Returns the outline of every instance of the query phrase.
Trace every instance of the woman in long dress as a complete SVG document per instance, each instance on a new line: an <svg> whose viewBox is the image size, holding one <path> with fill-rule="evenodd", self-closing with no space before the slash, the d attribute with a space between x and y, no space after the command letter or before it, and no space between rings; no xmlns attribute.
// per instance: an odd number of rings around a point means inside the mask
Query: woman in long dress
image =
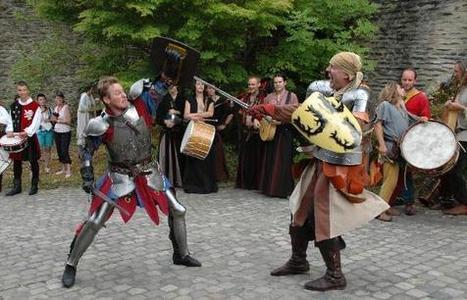
<svg viewBox="0 0 467 300"><path fill-rule="evenodd" d="M218 188L216 181L215 158L215 145L213 144L206 158L202 160L186 155L185 158L184 174L183 179L183 190L187 193L209 194L207 193L217 192ZM196 80L195 87L195 96L186 100L184 114L184 119L188 121L201 121L208 118L212 118L214 111L214 102L204 95L204 84Z"/></svg>
<svg viewBox="0 0 467 300"><path fill-rule="evenodd" d="M183 160L181 159L180 150L181 141L183 136L183 126L182 121L185 103L178 91L178 87L174 85L169 88L169 93L165 95L156 112L156 120L158 124L162 126L161 134L158 157L159 163L164 173L175 187L182 187L183 165Z"/></svg>

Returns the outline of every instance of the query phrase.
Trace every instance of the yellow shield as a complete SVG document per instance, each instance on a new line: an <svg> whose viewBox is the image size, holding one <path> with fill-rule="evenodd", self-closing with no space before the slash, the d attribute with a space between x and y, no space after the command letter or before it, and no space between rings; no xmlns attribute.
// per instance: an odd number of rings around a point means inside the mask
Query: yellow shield
<svg viewBox="0 0 467 300"><path fill-rule="evenodd" d="M312 143L322 148L338 153L350 152L360 145L362 137L362 132L359 123L353 115L343 103L333 97L326 97L319 92L315 92L306 99L292 115L292 123L303 136Z"/></svg>

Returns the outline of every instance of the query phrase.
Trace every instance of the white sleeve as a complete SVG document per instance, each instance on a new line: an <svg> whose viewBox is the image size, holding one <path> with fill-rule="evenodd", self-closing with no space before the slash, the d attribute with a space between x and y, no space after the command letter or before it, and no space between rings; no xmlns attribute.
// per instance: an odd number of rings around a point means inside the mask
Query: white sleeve
<svg viewBox="0 0 467 300"><path fill-rule="evenodd" d="M13 132L13 125L11 116L7 110L3 107L0 106L0 120L6 124L6 132Z"/></svg>
<svg viewBox="0 0 467 300"><path fill-rule="evenodd" d="M40 127L41 119L41 109L42 108L38 107L33 118L31 125L25 128L24 130L27 134L30 138L31 137L37 132Z"/></svg>

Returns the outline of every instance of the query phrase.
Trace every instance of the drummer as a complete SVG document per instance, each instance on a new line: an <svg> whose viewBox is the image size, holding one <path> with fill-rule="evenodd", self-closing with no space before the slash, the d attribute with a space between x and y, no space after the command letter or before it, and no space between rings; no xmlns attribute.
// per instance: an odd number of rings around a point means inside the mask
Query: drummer
<svg viewBox="0 0 467 300"><path fill-rule="evenodd" d="M14 180L12 189L5 196L12 196L21 193L22 189L21 183L22 175L22 161L29 161L32 173L31 184L29 195L33 195L38 192L39 174L39 165L38 161L41 153L37 136L37 132L40 126L41 118L41 109L39 104L31 98L27 83L23 81L16 82L16 91L19 97L11 106L10 112L12 117L14 135L13 132L8 134L9 137L18 136L27 140L27 145L24 150L18 153L10 153L10 157L14 162Z"/></svg>
<svg viewBox="0 0 467 300"><path fill-rule="evenodd" d="M13 132L13 128L11 116L2 104L1 100L0 102L0 138L4 136L5 134L9 132ZM8 165L8 153L1 148L0 149L0 193L2 190L2 174L5 168L4 165Z"/></svg>
<svg viewBox="0 0 467 300"><path fill-rule="evenodd" d="M417 120L421 120L425 121L429 119L424 116L420 118L408 112L404 104L405 91L399 84L393 82L386 85L380 93L379 98L380 102L376 109L376 117L375 132L378 143L378 148L380 159L383 163L383 183L379 192L379 196L389 203L390 200L394 195L397 190L396 188L400 172L405 163L400 156L398 142L403 134L412 123ZM392 220L392 216L400 215L399 211L394 208L390 208L378 216L379 220L388 222ZM405 204L407 208L413 206L413 196ZM407 185L408 192L413 195L413 185Z"/></svg>
<svg viewBox="0 0 467 300"><path fill-rule="evenodd" d="M206 158L202 160L186 155L185 158L185 162L183 180L183 188L186 193L206 194L218 192L218 188L216 180L216 173L215 164L216 160L215 153L215 144L213 144ZM187 121L202 121L213 117L214 111L214 101L205 95L205 85L199 81L195 81L195 95L185 101L184 118Z"/></svg>
<svg viewBox="0 0 467 300"><path fill-rule="evenodd" d="M415 87L417 83L417 70L411 67L407 67L402 72L400 78L400 86L405 90L404 103L408 112L416 116L421 117L431 118L431 114L430 103L425 93ZM408 188L409 186L413 186L413 179L410 170L406 171L404 180L399 180L396 189L398 190L402 190L401 199L405 202L414 203L414 192L413 188ZM405 212L408 215L415 215L416 211L414 205L406 205ZM404 177L401 174L400 178Z"/></svg>

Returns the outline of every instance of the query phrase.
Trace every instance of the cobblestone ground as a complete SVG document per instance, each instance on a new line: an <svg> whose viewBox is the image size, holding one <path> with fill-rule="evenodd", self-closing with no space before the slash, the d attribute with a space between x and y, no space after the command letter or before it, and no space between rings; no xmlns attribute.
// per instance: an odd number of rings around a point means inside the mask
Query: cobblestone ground
<svg viewBox="0 0 467 300"><path fill-rule="evenodd" d="M269 275L271 270L286 261L290 253L287 200L268 198L254 192L226 188L212 195L189 195L179 192L178 196L188 209L187 220L191 253L203 263L203 268L187 268L171 264L171 247L166 219L159 227L154 226L140 209L128 225L123 225L119 215L115 214L83 257L78 269L76 285L70 289L61 288L60 280L75 224L84 218L87 205L86 195L78 189L60 189L41 192L34 197L24 194L11 198L0 196L1 207L0 214L0 299L242 299L467 299L467 217L447 217L435 211L422 210L414 217L400 216L392 224L375 221L345 236L348 248L343 252L343 269L348 282L347 290L323 293L306 291L302 288L305 282L321 276L325 269L316 247L311 247L308 251L311 268L310 274L276 278Z"/></svg>

